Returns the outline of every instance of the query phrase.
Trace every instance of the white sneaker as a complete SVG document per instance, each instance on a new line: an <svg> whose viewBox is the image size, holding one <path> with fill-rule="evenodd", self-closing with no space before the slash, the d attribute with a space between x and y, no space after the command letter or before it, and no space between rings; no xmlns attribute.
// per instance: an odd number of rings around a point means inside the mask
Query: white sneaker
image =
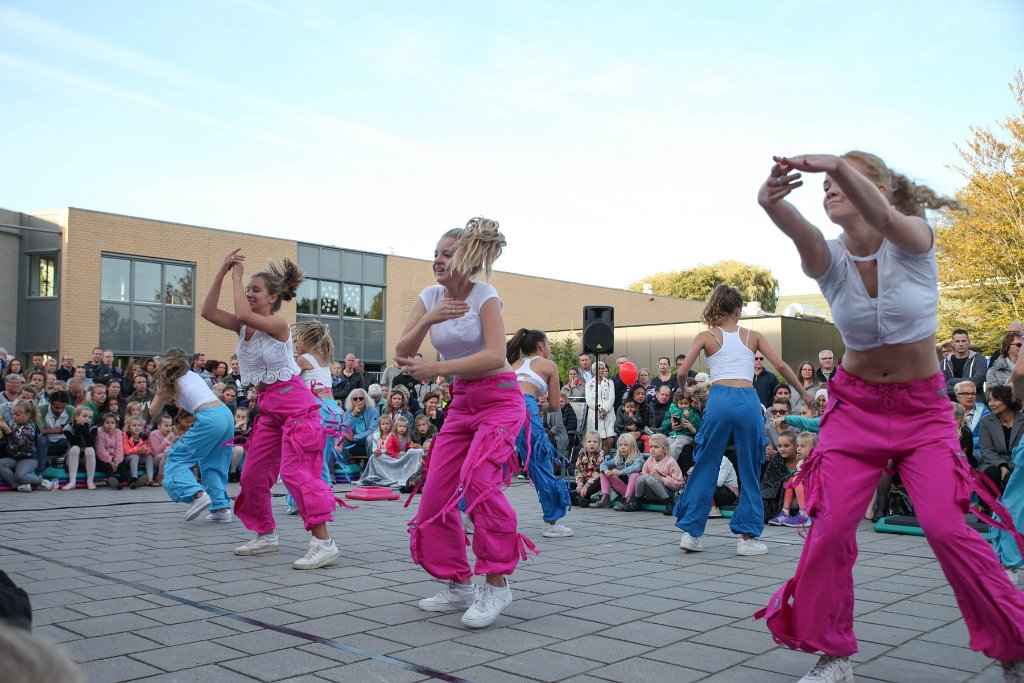
<svg viewBox="0 0 1024 683"><path fill-rule="evenodd" d="M687 532L683 532L679 545L680 548L688 552L703 552L705 549L699 537L693 537Z"/></svg>
<svg viewBox="0 0 1024 683"><path fill-rule="evenodd" d="M476 586L470 584L466 585L449 582L445 588L433 596L419 601L418 606L421 610L433 612L443 612L464 609L472 605L475 600L477 591Z"/></svg>
<svg viewBox="0 0 1024 683"><path fill-rule="evenodd" d="M476 592L476 599L463 616L461 620L464 625L471 628L483 628L490 625L496 620L503 610L512 600L512 595L507 582L503 588L496 588L485 582Z"/></svg>
<svg viewBox="0 0 1024 683"><path fill-rule="evenodd" d="M212 499L204 492L201 497L193 500L184 516L184 521L191 521L197 517L212 504Z"/></svg>
<svg viewBox="0 0 1024 683"><path fill-rule="evenodd" d="M767 545L756 538L744 539L741 537L738 542L736 554L740 556L753 556L766 554L769 551Z"/></svg>
<svg viewBox="0 0 1024 683"><path fill-rule="evenodd" d="M286 514L290 516L298 515L300 511L296 504L295 506L294 504L287 507Z"/></svg>
<svg viewBox="0 0 1024 683"><path fill-rule="evenodd" d="M17 486L17 491L22 492L32 492L33 490L31 485L29 484L24 484Z"/></svg>
<svg viewBox="0 0 1024 683"><path fill-rule="evenodd" d="M47 491L55 490L56 486L55 482L41 477L40 482L40 487Z"/></svg>
<svg viewBox="0 0 1024 683"><path fill-rule="evenodd" d="M716 518L722 518L723 516L721 510L716 506L712 506L709 512L708 517L709 519Z"/></svg>
<svg viewBox="0 0 1024 683"><path fill-rule="evenodd" d="M224 523L229 523L233 520L232 511L228 508L223 508L225 509L216 510L209 513L205 518L207 522Z"/></svg>
<svg viewBox="0 0 1024 683"><path fill-rule="evenodd" d="M552 524L545 524L545 529L542 534L542 536L550 538L560 538L571 537L574 533L572 529L560 523L556 522Z"/></svg>
<svg viewBox="0 0 1024 683"><path fill-rule="evenodd" d="M340 556L340 552L333 540L329 539L325 541L314 538L310 542L310 546L305 556L296 560L292 564L292 568L303 570L316 569L324 566L332 562Z"/></svg>
<svg viewBox="0 0 1024 683"><path fill-rule="evenodd" d="M1006 567L1005 569L1008 577L1010 581L1014 586L1018 585L1019 576L1019 572L1017 568Z"/></svg>
<svg viewBox="0 0 1024 683"><path fill-rule="evenodd" d="M255 537L244 544L234 549L234 554L244 556L263 555L279 551L278 537L275 531L269 534L257 534Z"/></svg>
<svg viewBox="0 0 1024 683"><path fill-rule="evenodd" d="M854 679L851 664L848 657L834 657L827 655L822 655L816 664L798 683L852 683Z"/></svg>

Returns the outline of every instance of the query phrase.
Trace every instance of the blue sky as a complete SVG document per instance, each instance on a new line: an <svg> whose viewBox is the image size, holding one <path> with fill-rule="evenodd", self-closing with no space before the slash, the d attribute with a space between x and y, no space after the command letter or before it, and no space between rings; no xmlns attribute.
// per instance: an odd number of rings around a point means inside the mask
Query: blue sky
<svg viewBox="0 0 1024 683"><path fill-rule="evenodd" d="M963 181L950 167L971 126L993 126L1016 109L1007 85L1024 61L1024 5L1019 0L833 3L787 0L772 2L421 2L355 3L321 0L26 2L0 0L0 124L5 135L0 207L21 210L74 206L429 259L440 232L480 213L500 220L510 246L498 264L501 270L621 287L646 275L731 258L772 268L785 294L816 291L800 271L795 250L758 209L754 197L775 153L873 151L910 176L950 193ZM813 178L793 199L829 236L839 232L823 217L819 180Z"/></svg>

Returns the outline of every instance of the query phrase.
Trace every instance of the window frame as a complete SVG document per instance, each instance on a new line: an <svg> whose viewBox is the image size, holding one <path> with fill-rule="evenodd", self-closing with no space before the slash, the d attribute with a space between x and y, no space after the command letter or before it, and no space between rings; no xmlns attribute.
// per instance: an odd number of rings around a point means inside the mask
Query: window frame
<svg viewBox="0 0 1024 683"><path fill-rule="evenodd" d="M60 272L60 251L46 250L44 251L29 252L25 255L28 260L27 270L26 295L26 299L35 300L59 299L60 295L60 285L61 281ZM53 264L53 271L52 286L53 294L32 294L33 279L38 273L37 267L34 267L33 260L40 259L47 257L52 258Z"/></svg>

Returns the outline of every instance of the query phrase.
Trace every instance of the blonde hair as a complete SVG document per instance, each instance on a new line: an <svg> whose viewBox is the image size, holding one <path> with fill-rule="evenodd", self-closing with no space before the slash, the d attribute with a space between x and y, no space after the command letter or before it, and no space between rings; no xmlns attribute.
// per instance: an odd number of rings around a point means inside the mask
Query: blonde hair
<svg viewBox="0 0 1024 683"><path fill-rule="evenodd" d="M957 200L937 193L929 187L915 183L906 176L889 168L882 159L875 155L862 151L854 150L842 155L843 159L856 162L862 174L876 184L886 188L886 196L892 206L905 215L925 217L925 209L938 209L946 207L961 211L966 209Z"/></svg>
<svg viewBox="0 0 1024 683"><path fill-rule="evenodd" d="M165 395L169 394L177 396L177 380L191 370L191 364L187 355L182 348L171 347L161 359L154 374L157 394Z"/></svg>
<svg viewBox="0 0 1024 683"><path fill-rule="evenodd" d="M32 401L24 399L17 399L11 406L12 410L17 409L27 414L31 423L37 423L39 418L37 405Z"/></svg>
<svg viewBox="0 0 1024 683"><path fill-rule="evenodd" d="M401 425L405 425L405 432L404 436L409 437L411 434L411 429L408 420L403 416L398 416L394 421L392 432L398 436L398 427Z"/></svg>
<svg viewBox="0 0 1024 683"><path fill-rule="evenodd" d="M616 447L625 441L629 446L629 453L624 460L624 464L628 465L633 463L639 455L635 437L628 433L622 433L616 441ZM619 456L616 451L615 459L617 460Z"/></svg>
<svg viewBox="0 0 1024 683"><path fill-rule="evenodd" d="M312 347L325 361L331 361L334 356L334 345L328 326L319 321L306 321L297 323L293 326L294 332L294 341Z"/></svg>
<svg viewBox="0 0 1024 683"><path fill-rule="evenodd" d="M696 399L700 402L702 406L706 403L712 386L710 381L696 382L685 389L686 397L691 400Z"/></svg>
<svg viewBox="0 0 1024 683"><path fill-rule="evenodd" d="M963 428L965 421L965 412L963 406L958 403L952 402L951 404L953 407L953 415L958 427L959 428Z"/></svg>
<svg viewBox="0 0 1024 683"><path fill-rule="evenodd" d="M743 305L742 296L738 289L724 284L719 284L714 288L704 309L701 319L708 328L718 325L723 320L733 315L737 309L741 309Z"/></svg>
<svg viewBox="0 0 1024 683"><path fill-rule="evenodd" d="M670 444L668 437L663 434L658 433L650 436L649 441L650 446L659 445L666 451L666 455L669 452Z"/></svg>
<svg viewBox="0 0 1024 683"><path fill-rule="evenodd" d="M146 423L142 417L138 416L131 416L126 419L125 424L125 431L128 432L133 424L139 424L144 428Z"/></svg>
<svg viewBox="0 0 1024 683"><path fill-rule="evenodd" d="M797 443L802 442L809 443L812 449L818 445L818 433L807 431L802 431L797 435L796 439Z"/></svg>
<svg viewBox="0 0 1024 683"><path fill-rule="evenodd" d="M296 296L298 287L305 279L305 272L289 258L284 258L270 261L265 269L254 274L249 280L258 277L263 278L268 294L277 297L272 306L272 312L276 312L280 309L283 302L292 300Z"/></svg>
<svg viewBox="0 0 1024 683"><path fill-rule="evenodd" d="M506 243L504 235L500 232L498 222L484 217L476 217L469 220L464 228L450 230L442 236L455 238L451 268L455 271L471 277L476 276L482 269L485 280L491 277L493 264L501 254Z"/></svg>

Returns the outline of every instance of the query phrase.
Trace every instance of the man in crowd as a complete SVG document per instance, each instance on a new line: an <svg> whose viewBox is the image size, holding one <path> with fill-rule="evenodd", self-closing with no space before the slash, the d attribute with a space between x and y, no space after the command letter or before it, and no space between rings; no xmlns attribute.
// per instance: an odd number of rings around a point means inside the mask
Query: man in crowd
<svg viewBox="0 0 1024 683"><path fill-rule="evenodd" d="M768 408L772 405L775 391L779 384L778 380L774 373L768 371L763 368L763 364L765 359L764 355L759 351L754 354L754 368L753 385L764 408Z"/></svg>
<svg viewBox="0 0 1024 683"><path fill-rule="evenodd" d="M365 389L363 375L356 370L356 357L351 352L345 355L344 364L338 383L333 385L332 390L332 394L335 399L344 402L350 392L356 388Z"/></svg>
<svg viewBox="0 0 1024 683"><path fill-rule="evenodd" d="M101 365L103 349L100 347L94 347L91 356L91 360L83 365L85 372L85 378L91 383L95 382L95 374Z"/></svg>
<svg viewBox="0 0 1024 683"><path fill-rule="evenodd" d="M624 363L630 362L628 356L624 355L619 355L616 360L617 368L616 375L612 378L614 389L614 408L617 411L621 405L625 394L631 385L628 385L621 379L619 371Z"/></svg>
<svg viewBox="0 0 1024 683"><path fill-rule="evenodd" d="M655 400L652 406L653 425L651 426L657 431L661 431L661 426L671 406L673 391L672 387L666 383L658 387L655 394Z"/></svg>
<svg viewBox="0 0 1024 683"><path fill-rule="evenodd" d="M590 354L584 353L579 356L579 363L581 379L584 384L594 377L592 367L593 358Z"/></svg>
<svg viewBox="0 0 1024 683"><path fill-rule="evenodd" d="M970 428L973 436L974 452L976 457L980 449L979 425L982 418L991 411L984 403L977 403L978 390L973 381L969 380L961 380L954 385L954 398L964 409L964 424Z"/></svg>
<svg viewBox="0 0 1024 683"><path fill-rule="evenodd" d="M192 371L198 374L202 374L205 370L206 358L205 354L197 352L192 356Z"/></svg>
<svg viewBox="0 0 1024 683"><path fill-rule="evenodd" d="M819 362L820 366L815 373L817 381L822 384L826 384L835 373L836 369L834 355L832 350L825 349L819 352Z"/></svg>
<svg viewBox="0 0 1024 683"><path fill-rule="evenodd" d="M963 329L958 329L953 332L951 340L954 348L954 353L943 360L941 366L946 380L947 390L951 400L956 400L955 389L956 384L962 380L971 380L975 385L977 394L981 394L986 377L987 367L987 361L986 357L970 349L970 340L968 332Z"/></svg>
<svg viewBox="0 0 1024 683"><path fill-rule="evenodd" d="M101 364L95 369L93 377L93 382L107 384L113 379L122 379L123 375L121 370L114 365L114 355L112 349L104 349L101 355Z"/></svg>

